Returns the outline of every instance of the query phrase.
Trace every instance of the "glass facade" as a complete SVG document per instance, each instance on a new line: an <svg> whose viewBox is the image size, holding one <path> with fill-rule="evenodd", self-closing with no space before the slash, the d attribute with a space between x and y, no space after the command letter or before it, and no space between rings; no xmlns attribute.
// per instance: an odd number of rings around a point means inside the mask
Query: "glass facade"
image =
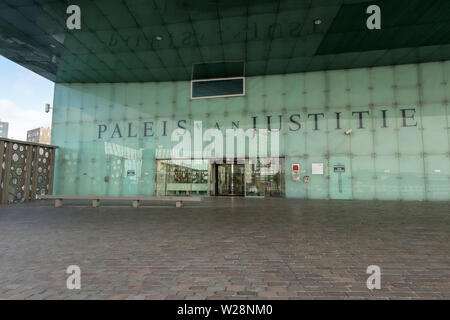
<svg viewBox="0 0 450 320"><path fill-rule="evenodd" d="M258 159L255 161L247 161L245 166L247 174L245 179L246 187L246 196L259 197L263 197L267 196L274 197L281 197L285 195L285 180L284 159L276 159L267 158L263 159Z"/></svg>
<svg viewBox="0 0 450 320"><path fill-rule="evenodd" d="M185 195L183 196L196 195L203 196L208 195L208 160L157 160L156 169L156 195L161 196L168 196Z"/></svg>
<svg viewBox="0 0 450 320"><path fill-rule="evenodd" d="M227 163L217 163L216 161L204 160L156 160L156 190L155 194L158 196L175 196L179 195L188 196L236 196L259 197L269 196L272 197L280 197L284 195L284 171L283 167L284 159L275 159L268 158L264 159L258 159L253 161L246 158L243 162Z"/></svg>
<svg viewBox="0 0 450 320"><path fill-rule="evenodd" d="M246 196L284 196L288 198L317 199L360 199L448 201L450 197L450 106L450 61L436 63L252 77L246 79L246 95L241 97L190 100L190 81L149 83L57 84L55 90L52 141L58 146L55 176L55 194L140 195L173 194L216 195L215 168L208 159L194 165L192 160L178 162L162 151L172 149L176 143L170 139L176 128L194 132L194 121L202 121L204 131L214 127L224 133L230 128L280 130L279 149L280 167L264 164L264 157L257 163L244 162L244 176L240 175L243 167L237 167L235 181L244 179L244 192ZM291 169L293 164L299 164L300 179L294 176ZM223 167L220 171L229 176L231 171ZM240 185L230 193L242 193ZM249 145L245 151L245 158L249 157Z"/></svg>

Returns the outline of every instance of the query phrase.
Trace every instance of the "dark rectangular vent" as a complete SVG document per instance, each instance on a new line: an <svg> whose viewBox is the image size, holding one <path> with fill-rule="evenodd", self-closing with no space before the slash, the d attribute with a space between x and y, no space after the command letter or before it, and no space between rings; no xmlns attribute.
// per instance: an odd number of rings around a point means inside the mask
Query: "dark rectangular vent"
<svg viewBox="0 0 450 320"><path fill-rule="evenodd" d="M245 95L245 77L239 77L235 78L215 79L192 80L191 87L191 99L206 98L220 97L241 96Z"/></svg>

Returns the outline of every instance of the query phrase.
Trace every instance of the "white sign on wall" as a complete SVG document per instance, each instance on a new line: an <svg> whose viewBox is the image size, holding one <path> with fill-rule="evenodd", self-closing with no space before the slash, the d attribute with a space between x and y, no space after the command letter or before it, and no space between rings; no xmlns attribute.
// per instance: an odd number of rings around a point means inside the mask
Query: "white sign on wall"
<svg viewBox="0 0 450 320"><path fill-rule="evenodd" d="M312 174L315 175L323 175L323 163L312 163Z"/></svg>
<svg viewBox="0 0 450 320"><path fill-rule="evenodd" d="M300 164L292 164L292 180L295 181L300 181Z"/></svg>

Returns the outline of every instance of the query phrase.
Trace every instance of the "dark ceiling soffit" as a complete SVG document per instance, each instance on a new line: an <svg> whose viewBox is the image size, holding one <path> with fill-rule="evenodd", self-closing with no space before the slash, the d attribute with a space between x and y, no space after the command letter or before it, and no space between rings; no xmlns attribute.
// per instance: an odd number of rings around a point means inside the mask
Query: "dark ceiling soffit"
<svg viewBox="0 0 450 320"><path fill-rule="evenodd" d="M190 80L192 63L208 60L203 54L212 49L202 46L200 40L203 35L197 34L193 18L202 14L201 6L195 8L196 1L189 0L182 6L189 22L186 26L192 34L195 42L193 47L186 48L175 46L173 29L169 23L173 16L165 16L160 9L162 5L159 0L149 0L154 6L161 23L160 27L168 37L170 49L139 51L128 43L125 33L126 29L117 28L108 13L111 9L106 10L95 1L88 2L92 10L96 12L98 18L106 23L112 31L125 46L118 51L109 47L99 35L87 25L82 33L70 32L63 34L64 28L61 11L64 6L65 1L33 1L32 8L42 13L39 17L40 23L51 27L52 33L39 27L39 23L17 9L12 0L1 0L0 11L4 8L17 11L14 16L20 16L25 26L35 26L35 30L25 33L9 21L0 15L0 54L55 82L132 82L182 80ZM220 60L235 60L233 51L236 46L243 47L248 69L248 76L377 66L436 61L450 59L450 25L448 16L444 17L438 8L449 5L445 0L438 0L428 7L418 0L407 1L413 8L429 8L422 11L425 20L435 15L439 21L434 28L424 32L422 38L415 37L417 31L404 41L396 43L389 43L400 27L387 27L385 32L392 35L384 42L379 39L383 34L377 31L370 33L368 31L356 32L360 27L349 21L349 15L357 7L359 11L371 1L365 0L355 1L351 4L341 5L342 1L328 2L326 7L315 7L308 2L303 8L305 13L304 21L313 21L316 17L326 16L325 22L319 27L317 32L311 34L311 26L303 22L300 29L300 36L292 39L265 39L261 46L265 51L258 54L260 60L252 60L247 51L250 45L259 44L249 40L247 31L244 40L226 44L222 36L222 23L224 18L219 11L218 1L205 1L213 8L212 2L215 9L214 18L218 23L220 39L218 48ZM264 0L263 5L273 6L273 18L263 22L270 25L280 25L280 1ZM127 0L118 0L125 14L130 17L139 30L145 29ZM100 53L83 41L86 34L107 50ZM69 45L75 45L84 55L67 54ZM246 31L249 29L250 12L248 5L245 9ZM192 59L183 55L186 49L199 53L199 58L193 55ZM175 64L171 65L170 54L173 50ZM234 0L229 10L239 8ZM146 33L142 32L145 41L152 42ZM385 0L380 0L376 3L389 3ZM253 53L259 47L251 47ZM105 60L107 55L111 57L111 61ZM153 60L158 67L151 66ZM407 0L398 0L403 4ZM271 58L272 54L278 58ZM280 43L286 47L280 47Z"/></svg>

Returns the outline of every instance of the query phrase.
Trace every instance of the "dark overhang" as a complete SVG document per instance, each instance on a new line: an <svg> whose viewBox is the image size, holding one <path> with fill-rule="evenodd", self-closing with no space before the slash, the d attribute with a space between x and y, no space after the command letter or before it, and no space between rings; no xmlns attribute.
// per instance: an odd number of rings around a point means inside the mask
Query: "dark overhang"
<svg viewBox="0 0 450 320"><path fill-rule="evenodd" d="M0 0L0 54L55 82L125 82L191 80L192 64L217 61L245 61L245 71L247 76L391 65L446 60L450 59L450 1L444 0L239 0ZM366 8L374 3L381 8L382 30L368 30L366 26ZM66 26L68 4L77 4L81 9L82 30L68 30Z"/></svg>

